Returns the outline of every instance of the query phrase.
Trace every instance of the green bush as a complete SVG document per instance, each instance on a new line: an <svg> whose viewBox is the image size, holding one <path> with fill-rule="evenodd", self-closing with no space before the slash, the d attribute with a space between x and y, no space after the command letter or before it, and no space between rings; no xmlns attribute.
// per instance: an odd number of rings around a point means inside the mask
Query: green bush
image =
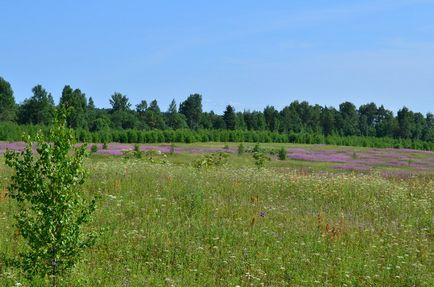
<svg viewBox="0 0 434 287"><path fill-rule="evenodd" d="M97 144L96 146L95 144L91 146L91 151L92 153L96 153L98 150Z"/></svg>
<svg viewBox="0 0 434 287"><path fill-rule="evenodd" d="M253 157L255 161L255 165L259 168L263 167L264 166L266 161L270 161L271 160L268 156L261 152L254 152L253 155Z"/></svg>
<svg viewBox="0 0 434 287"><path fill-rule="evenodd" d="M279 148L278 155L278 159L281 160L286 160L287 158L287 151L283 146L280 150Z"/></svg>
<svg viewBox="0 0 434 287"><path fill-rule="evenodd" d="M33 143L30 136L27 137L27 145L23 152L7 151L5 155L6 164L15 170L15 174L11 178L11 182L8 189L10 197L15 201L17 209L15 226L26 243L26 247L17 259L13 261L25 274L30 281L37 277L44 281L48 277L52 279L52 285L57 287L63 275L77 263L80 254L86 249L94 244L96 235L94 232L84 233L83 224L88 223L95 208L95 199L89 202L85 200L79 189L84 182L88 172L84 167L84 161L87 155L86 144L74 149L73 134L66 126L66 114L59 114L54 127L51 130L49 136L38 135L34 138L37 143L37 154L33 153Z"/></svg>

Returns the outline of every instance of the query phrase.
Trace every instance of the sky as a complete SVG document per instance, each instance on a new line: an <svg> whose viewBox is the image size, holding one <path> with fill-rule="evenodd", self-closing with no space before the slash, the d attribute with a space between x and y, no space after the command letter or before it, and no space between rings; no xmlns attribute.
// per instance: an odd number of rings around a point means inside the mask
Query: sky
<svg viewBox="0 0 434 287"><path fill-rule="evenodd" d="M0 47L0 76L11 83L17 103L32 96L31 88L39 83L51 92L57 104L64 85L68 84L93 98L97 107L110 107L109 98L115 92L126 94L134 107L142 100L157 100L162 110L166 110L173 97L179 103L193 93L202 93L204 110L221 113L229 103L238 111L249 110L261 110L268 104L280 109L295 100L336 107L346 100L358 106L372 101L395 112L404 106L421 113L434 112L434 0L291 0L266 0L173 1L51 0L26 1L2 0L0 7L1 42Z"/></svg>

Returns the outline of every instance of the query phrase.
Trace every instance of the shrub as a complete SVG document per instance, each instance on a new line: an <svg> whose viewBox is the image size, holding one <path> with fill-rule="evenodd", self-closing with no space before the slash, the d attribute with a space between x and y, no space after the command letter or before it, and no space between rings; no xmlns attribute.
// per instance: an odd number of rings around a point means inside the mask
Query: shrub
<svg viewBox="0 0 434 287"><path fill-rule="evenodd" d="M254 152L253 155L253 157L255 161L255 165L259 168L263 167L266 161L270 161L271 159L263 153L261 152Z"/></svg>
<svg viewBox="0 0 434 287"><path fill-rule="evenodd" d="M22 270L29 279L39 277L44 279L48 276L52 278L53 286L57 286L60 279L79 260L79 256L82 251L94 244L96 234L92 232L85 234L81 227L91 219L91 215L95 208L95 199L89 202L84 199L79 191L79 187L84 183L87 173L83 164L87 154L85 144L73 149L73 134L66 126L66 116L63 112L58 114L55 124L48 137L36 135L37 149L37 155L33 154L31 137L27 137L27 145L23 152L7 151L5 156L6 164L14 169L15 173L11 178L9 189L9 196L16 201L18 211L15 217L16 221L15 225L26 244L24 252L20 254L20 258L14 261Z"/></svg>
<svg viewBox="0 0 434 287"><path fill-rule="evenodd" d="M279 160L286 160L287 158L287 151L283 146L280 150L279 148L278 155Z"/></svg>
<svg viewBox="0 0 434 287"><path fill-rule="evenodd" d="M98 150L97 144L96 146L95 144L91 146L91 151L92 153L96 153Z"/></svg>

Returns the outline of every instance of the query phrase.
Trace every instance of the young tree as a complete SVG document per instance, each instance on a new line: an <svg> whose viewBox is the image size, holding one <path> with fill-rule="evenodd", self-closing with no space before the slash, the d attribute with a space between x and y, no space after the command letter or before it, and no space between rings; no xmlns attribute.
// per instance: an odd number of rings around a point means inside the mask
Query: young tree
<svg viewBox="0 0 434 287"><path fill-rule="evenodd" d="M22 152L8 151L5 156L7 165L15 170L9 188L10 196L17 202L16 226L26 243L26 250L21 254L18 266L22 268L28 278L51 276L53 286L58 286L59 278L72 267L76 264L82 251L94 243L95 233L84 234L81 228L85 223L89 222L91 214L95 208L95 200L88 202L80 192L80 187L84 182L87 172L82 164L87 154L85 145L73 149L73 135L71 130L66 127L66 115L62 112L58 117L47 139L40 135L36 136L37 146L37 155L32 151L32 140L28 136L26 149Z"/></svg>
<svg viewBox="0 0 434 287"><path fill-rule="evenodd" d="M10 85L10 83L5 80L1 77L0 78L0 121L11 121L15 119L16 107L15 100L13 95L13 91Z"/></svg>

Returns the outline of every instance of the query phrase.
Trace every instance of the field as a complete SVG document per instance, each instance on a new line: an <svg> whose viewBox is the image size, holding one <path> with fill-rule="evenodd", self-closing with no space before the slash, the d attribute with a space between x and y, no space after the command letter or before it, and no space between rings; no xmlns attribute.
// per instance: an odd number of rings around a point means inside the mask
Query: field
<svg viewBox="0 0 434 287"><path fill-rule="evenodd" d="M318 145L260 144L261 149L272 157L263 167L256 167L251 153L237 154L238 144L208 143L191 145L184 144L151 146L140 146L141 150L160 150L139 158L122 156L122 150L133 150L133 145L109 144L106 150L100 144L86 163L91 175L83 188L87 194L100 196L94 222L88 228L103 231L96 245L84 255L82 260L65 281L65 286L434 286L434 153L408 150L356 148ZM8 180L11 173L0 157L0 286L27 286L16 270L5 268L2 258L17 254L23 245L12 226L14 207L13 202L6 196ZM191 163L208 153L218 151L229 152L226 165L207 168L194 168ZM278 160L275 152L282 146L286 148L289 159L282 161ZM2 143L0 153L7 147L20 149L21 143ZM33 286L45 286L40 282L33 282ZM254 145L246 145L248 152Z"/></svg>

